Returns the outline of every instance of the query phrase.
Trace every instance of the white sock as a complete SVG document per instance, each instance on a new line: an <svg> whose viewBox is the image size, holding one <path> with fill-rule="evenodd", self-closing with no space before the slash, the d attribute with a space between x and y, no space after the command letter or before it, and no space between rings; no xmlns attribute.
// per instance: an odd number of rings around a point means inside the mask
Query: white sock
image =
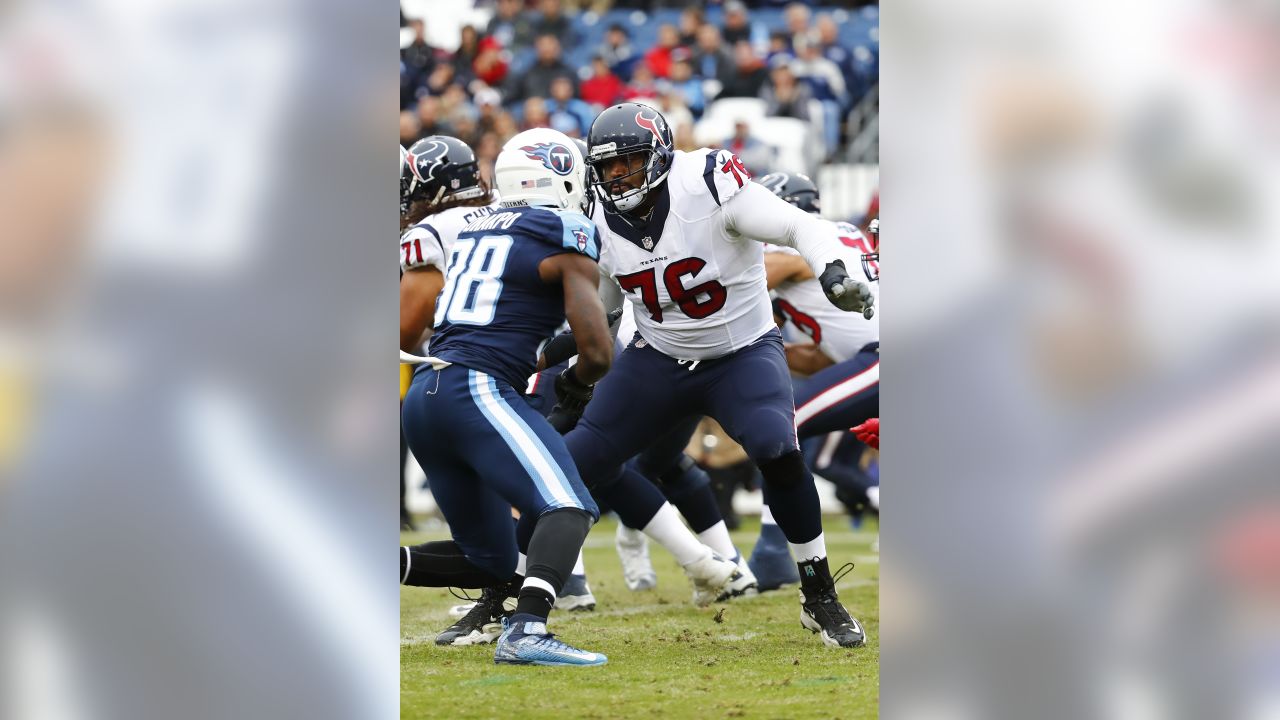
<svg viewBox="0 0 1280 720"><path fill-rule="evenodd" d="M644 533L670 552L682 567L701 559L711 552L709 548L701 543L688 527L684 525L675 509L670 503L664 502L659 510L643 530Z"/></svg>
<svg viewBox="0 0 1280 720"><path fill-rule="evenodd" d="M527 556L523 553L518 553L518 559L516 569L516 574L522 576L527 576Z"/></svg>
<svg viewBox="0 0 1280 720"><path fill-rule="evenodd" d="M572 570L572 574L577 575L585 575L585 569L582 551L580 549L575 564Z"/></svg>
<svg viewBox="0 0 1280 720"><path fill-rule="evenodd" d="M761 520L762 525L775 525L777 524L768 505L762 505Z"/></svg>
<svg viewBox="0 0 1280 720"><path fill-rule="evenodd" d="M818 559L825 558L827 554L825 543L825 537L822 532L814 539L804 543L789 543L792 555L798 562L802 562L816 558Z"/></svg>
<svg viewBox="0 0 1280 720"><path fill-rule="evenodd" d="M725 523L722 519L711 527L697 534L699 540L725 559L732 560L739 554L733 544Z"/></svg>

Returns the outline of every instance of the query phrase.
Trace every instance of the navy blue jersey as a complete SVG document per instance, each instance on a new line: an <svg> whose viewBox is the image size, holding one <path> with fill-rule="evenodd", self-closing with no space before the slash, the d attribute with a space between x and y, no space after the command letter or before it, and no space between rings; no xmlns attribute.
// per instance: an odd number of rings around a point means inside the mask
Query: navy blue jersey
<svg viewBox="0 0 1280 720"><path fill-rule="evenodd" d="M562 285L545 283L538 274L538 266L545 258L565 252L580 253L596 261L599 257L600 237L593 222L579 213L540 207L514 207L474 220L461 231L449 254L445 285L436 304L435 331L430 340L429 353L435 357L490 374L523 391L534 369L541 346L565 320Z"/></svg>

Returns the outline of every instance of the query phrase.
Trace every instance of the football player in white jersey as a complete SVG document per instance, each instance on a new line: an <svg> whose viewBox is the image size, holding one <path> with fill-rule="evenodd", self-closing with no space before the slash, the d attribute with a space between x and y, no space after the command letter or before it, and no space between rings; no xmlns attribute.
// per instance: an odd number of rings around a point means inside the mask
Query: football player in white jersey
<svg viewBox="0 0 1280 720"><path fill-rule="evenodd" d="M770 246L765 253L767 283L774 296L774 314L808 340L786 344L788 366L799 376L794 383L797 435L805 449L809 467L837 485L837 495L848 504L863 498L871 481L851 462L830 462L831 458L857 459L864 449L848 430L878 415L879 337L878 317L867 319L831 308L808 265L793 249ZM748 562L763 592L801 581L785 540L766 503L762 511L762 531ZM821 211L818 188L803 174L773 173L757 181L788 203L815 216ZM849 223L837 223L842 243L860 253L868 280L878 279L878 267L873 245L859 229ZM836 445L846 449L842 452L832 452ZM807 438L821 438L805 444Z"/></svg>
<svg viewBox="0 0 1280 720"><path fill-rule="evenodd" d="M419 354L425 333L432 327L435 301L444 285L446 260L459 232L472 220L493 213L497 200L481 178L475 154L467 144L453 137L434 135L419 140L408 149L406 160L411 175L402 185L402 228L400 261L402 274L400 286L400 349L410 353Z"/></svg>
<svg viewBox="0 0 1280 720"><path fill-rule="evenodd" d="M806 260L830 302L847 311L873 315L871 290L847 273L861 258L840 242L837 227L789 205L753 182L737 157L727 151L676 152L670 130L661 114L646 106L626 102L603 111L594 122L588 138L591 179L600 204L594 216L602 235L601 272L618 283L635 310L638 335L615 362L615 373L601 383L566 442L583 479L614 507L651 515L648 523L627 522L662 542L664 534L653 524L681 524L669 506L639 507L620 464L691 414L714 417L757 464L764 478L766 498L799 563L802 580L802 624L832 647L855 647L865 643L864 631L839 601L826 553L818 495L796 441L792 389L780 332L775 325L766 288L762 242L795 247ZM557 386L563 396L588 395L567 374ZM664 544L680 560L685 549Z"/></svg>

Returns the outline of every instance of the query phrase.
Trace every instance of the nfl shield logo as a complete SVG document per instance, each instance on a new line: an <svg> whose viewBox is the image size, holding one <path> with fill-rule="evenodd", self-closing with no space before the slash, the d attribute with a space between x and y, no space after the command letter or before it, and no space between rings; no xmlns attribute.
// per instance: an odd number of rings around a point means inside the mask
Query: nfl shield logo
<svg viewBox="0 0 1280 720"><path fill-rule="evenodd" d="M451 189L458 189L460 185L460 180L455 178L451 180Z"/></svg>
<svg viewBox="0 0 1280 720"><path fill-rule="evenodd" d="M574 230L573 233L576 239L578 250L585 253L588 245L588 236L583 230Z"/></svg>
<svg viewBox="0 0 1280 720"><path fill-rule="evenodd" d="M651 236L647 236L642 239L642 243L643 247L647 250L652 250L654 246L654 242Z"/></svg>

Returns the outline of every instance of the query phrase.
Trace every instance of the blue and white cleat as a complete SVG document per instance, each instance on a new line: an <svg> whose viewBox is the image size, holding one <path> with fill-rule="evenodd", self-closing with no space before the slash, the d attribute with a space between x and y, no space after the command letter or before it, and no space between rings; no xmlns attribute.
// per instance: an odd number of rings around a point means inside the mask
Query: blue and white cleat
<svg viewBox="0 0 1280 720"><path fill-rule="evenodd" d="M607 657L603 654L585 651L571 646L558 640L547 630L544 622L526 622L512 623L508 617L502 620L504 629L498 640L494 660L495 664L558 666L590 666L607 664Z"/></svg>

